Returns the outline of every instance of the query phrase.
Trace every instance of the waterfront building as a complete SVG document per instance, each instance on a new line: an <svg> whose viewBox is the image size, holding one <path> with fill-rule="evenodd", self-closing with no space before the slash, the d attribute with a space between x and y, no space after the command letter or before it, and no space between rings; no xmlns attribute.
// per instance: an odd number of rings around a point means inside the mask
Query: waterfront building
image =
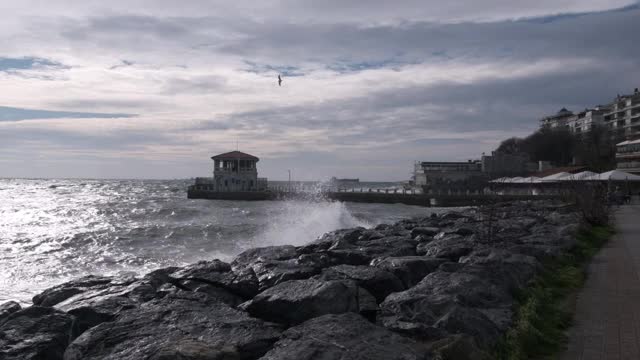
<svg viewBox="0 0 640 360"><path fill-rule="evenodd" d="M604 115L604 120L609 130L615 138L622 139L632 139L640 137L640 92L637 87L631 95L618 95L610 105L608 110Z"/></svg>
<svg viewBox="0 0 640 360"><path fill-rule="evenodd" d="M475 177L482 177L482 163L478 160L470 160L466 162L416 162L414 165L414 173L413 178L415 185L419 186L430 185L443 182L450 182L465 181Z"/></svg>
<svg viewBox="0 0 640 360"><path fill-rule="evenodd" d="M640 139L635 140L629 140L621 142L616 145L616 156L617 170L640 175Z"/></svg>
<svg viewBox="0 0 640 360"><path fill-rule="evenodd" d="M214 156L210 159L214 160L213 178L196 178L196 188L217 192L239 192L265 190L267 186L266 179L258 178L257 165L259 158L249 154L238 151L233 151Z"/></svg>
<svg viewBox="0 0 640 360"><path fill-rule="evenodd" d="M532 169L531 163L530 163L526 154L511 154L495 151L493 151L491 155L482 155L481 160L481 171L491 178L494 178L504 176L509 176L522 175L528 172L537 170L536 164L533 162L534 169Z"/></svg>

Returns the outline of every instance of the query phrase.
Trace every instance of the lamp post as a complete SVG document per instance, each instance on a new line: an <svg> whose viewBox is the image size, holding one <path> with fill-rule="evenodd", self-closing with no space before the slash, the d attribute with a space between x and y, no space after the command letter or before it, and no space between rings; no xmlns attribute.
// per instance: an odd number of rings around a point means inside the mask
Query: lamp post
<svg viewBox="0 0 640 360"><path fill-rule="evenodd" d="M288 191L291 192L291 171L290 169L286 170L288 171Z"/></svg>

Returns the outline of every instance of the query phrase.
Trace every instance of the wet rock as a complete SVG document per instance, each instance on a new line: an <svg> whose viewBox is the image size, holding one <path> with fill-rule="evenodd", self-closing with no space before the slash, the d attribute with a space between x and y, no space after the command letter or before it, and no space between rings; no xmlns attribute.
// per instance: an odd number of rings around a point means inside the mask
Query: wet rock
<svg viewBox="0 0 640 360"><path fill-rule="evenodd" d="M434 241L427 243L422 243L417 246L417 250L418 255L425 255L431 257L446 258L452 261L456 261L461 257L466 255L473 251L478 245L474 243L473 237L466 237L456 234L444 234L442 233L435 237Z"/></svg>
<svg viewBox="0 0 640 360"><path fill-rule="evenodd" d="M312 318L327 314L337 314L347 312L364 313L368 316L372 316L371 312L375 312L375 298L365 290L357 286L354 282L337 280L325 281L314 279L294 280L281 283L260 293L253 299L240 306L253 316L267 320L287 324L298 324Z"/></svg>
<svg viewBox="0 0 640 360"><path fill-rule="evenodd" d="M13 301L9 301L0 305L0 322L11 314L22 309L22 307L17 302Z"/></svg>
<svg viewBox="0 0 640 360"><path fill-rule="evenodd" d="M476 335L475 330L483 320L489 324L482 326L482 331L487 331L492 340L496 332L490 329L497 329L497 325L480 315L484 309L507 308L513 304L513 298L506 287L492 282L475 274L463 272L464 268L455 272L447 272L437 271L428 275L417 285L405 291L390 294L380 306L380 313L377 319L387 328L419 338L431 339L440 337L453 329L453 324L463 323L468 320L469 328L464 331L470 335ZM476 309L472 311L464 308ZM483 337L482 341L489 341Z"/></svg>
<svg viewBox="0 0 640 360"><path fill-rule="evenodd" d="M152 299L165 296L170 291L159 291L146 280L138 280L131 283L127 281L120 281L114 279L106 286L93 287L71 297L55 305L56 308L75 316L76 320L75 331L80 333L103 322L111 321L120 313L124 311L136 308L141 304ZM173 291L179 291L174 288Z"/></svg>
<svg viewBox="0 0 640 360"><path fill-rule="evenodd" d="M443 360L483 360L490 359L490 356L485 352L479 349L475 341L471 336L459 334L455 334L432 344L433 353L436 354L437 358Z"/></svg>
<svg viewBox="0 0 640 360"><path fill-rule="evenodd" d="M471 235L475 233L474 229L473 229L469 227L459 227L451 231L454 233L462 236L466 236Z"/></svg>
<svg viewBox="0 0 640 360"><path fill-rule="evenodd" d="M89 275L84 277L71 281L65 283L48 289L39 294L34 296L32 300L34 305L45 306L52 306L69 298L75 295L91 289L99 289L108 287L114 278L110 277L98 276L93 275ZM131 278L131 282L135 281Z"/></svg>
<svg viewBox="0 0 640 360"><path fill-rule="evenodd" d="M366 266L341 265L332 267L323 270L321 274L316 277L320 280L353 280L359 286L365 289L374 296L377 302L382 302L387 295L393 292L401 291L405 289L403 283L393 274L381 268Z"/></svg>
<svg viewBox="0 0 640 360"><path fill-rule="evenodd" d="M420 256L407 256L403 257L387 257L374 259L370 265L390 272L402 281L405 288L409 288L420 282L425 276L434 271L443 263L447 261L446 259L435 258Z"/></svg>
<svg viewBox="0 0 640 360"><path fill-rule="evenodd" d="M71 336L74 317L50 307L32 306L12 313L0 323L0 358L4 360L61 360L66 347L72 339Z"/></svg>
<svg viewBox="0 0 640 360"><path fill-rule="evenodd" d="M473 273L479 276L487 278L505 285L513 291L524 288L537 271L541 269L541 265L534 257L515 253L501 249L485 249L474 252L468 256L460 258L459 263L476 266L465 267L465 271Z"/></svg>
<svg viewBox="0 0 640 360"><path fill-rule="evenodd" d="M395 228L384 230L385 236L381 238L371 238L370 233L363 229L358 228L354 230L329 233L313 243L300 248L300 252L305 254L316 253L325 253L333 257L342 264L361 265L368 263L375 257L390 256L404 256L415 255L415 247L418 242L410 238L409 231L403 229L395 231Z"/></svg>
<svg viewBox="0 0 640 360"><path fill-rule="evenodd" d="M263 355L280 336L281 328L277 325L263 322L235 309L204 294L181 292L150 301L141 305L138 309L121 313L114 321L103 323L88 330L70 344L65 353L64 360L119 359L123 360L148 359L255 359Z"/></svg>
<svg viewBox="0 0 640 360"><path fill-rule="evenodd" d="M294 258L298 256L297 250L294 246L288 245L283 245L281 246L272 246L249 249L237 255L231 264L235 268L243 268L248 266L252 263L260 261L275 260L286 260Z"/></svg>
<svg viewBox="0 0 640 360"><path fill-rule="evenodd" d="M451 334L467 334L471 336L485 348L494 345L497 340L500 336L500 329L481 312L473 308L460 306L453 306L433 325L437 328L441 328Z"/></svg>
<svg viewBox="0 0 640 360"><path fill-rule="evenodd" d="M299 360L332 359L367 360L410 360L427 359L426 350L422 345L369 322L357 314L347 313L338 315L326 315L312 319L289 329L285 332L283 338L260 360Z"/></svg>
<svg viewBox="0 0 640 360"><path fill-rule="evenodd" d="M422 235L429 236L433 236L439 233L440 229L436 227L417 227L412 229L411 233L411 237L414 238L417 236Z"/></svg>
<svg viewBox="0 0 640 360"><path fill-rule="evenodd" d="M237 297L245 299L251 298L257 294L259 290L259 280L253 268L249 267L232 269L231 265L216 259L211 261L202 261L185 267L174 272L169 275L172 279L176 279L180 285L184 286L193 291L197 288L203 289L216 290L213 288L219 288ZM217 292L222 294L222 290Z"/></svg>
<svg viewBox="0 0 640 360"><path fill-rule="evenodd" d="M295 259L279 261L276 260L259 262L252 265L259 282L259 290L261 291L290 280L306 279L319 273L320 269L315 267L301 264Z"/></svg>

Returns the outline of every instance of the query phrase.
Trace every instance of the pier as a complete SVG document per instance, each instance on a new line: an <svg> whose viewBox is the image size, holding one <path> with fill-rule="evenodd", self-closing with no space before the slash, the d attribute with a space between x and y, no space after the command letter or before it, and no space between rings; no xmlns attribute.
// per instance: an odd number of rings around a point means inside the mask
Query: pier
<svg viewBox="0 0 640 360"><path fill-rule="evenodd" d="M267 201L290 200L329 200L347 202L372 203L401 204L430 207L474 206L499 201L538 200L558 198L558 195L504 195L473 193L425 194L408 191L350 191L341 190L315 193L290 190L284 188L274 191L219 192L201 189L191 185L188 190L187 195L189 199L235 200L244 201Z"/></svg>

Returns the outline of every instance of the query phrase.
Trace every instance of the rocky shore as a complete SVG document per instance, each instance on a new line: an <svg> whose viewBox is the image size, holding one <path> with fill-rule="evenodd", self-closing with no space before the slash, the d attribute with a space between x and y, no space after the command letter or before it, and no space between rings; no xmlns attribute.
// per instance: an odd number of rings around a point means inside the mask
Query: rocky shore
<svg viewBox="0 0 640 360"><path fill-rule="evenodd" d="M240 254L230 263L217 260L203 261L188 266L159 269L139 278L119 278L90 275L49 289L34 297L32 306L24 308L13 302L0 305L0 359L92 360L97 359L209 360L262 359L275 360L336 359L482 359L485 350L494 346L511 324L516 291L525 287L542 266L544 259L562 254L574 245L579 216L566 207L544 202L503 204L491 209L491 214L473 209L402 221L392 225L380 225L372 229L356 228L332 232L305 246L277 246L251 249Z"/></svg>

